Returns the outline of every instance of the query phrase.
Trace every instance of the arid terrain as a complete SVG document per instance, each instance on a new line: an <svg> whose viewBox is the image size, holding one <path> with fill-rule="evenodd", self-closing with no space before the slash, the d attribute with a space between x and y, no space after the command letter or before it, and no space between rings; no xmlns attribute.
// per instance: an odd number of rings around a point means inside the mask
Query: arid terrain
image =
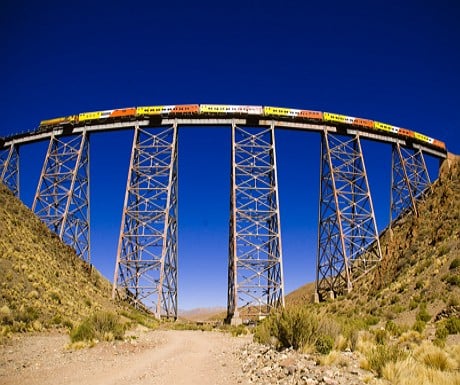
<svg viewBox="0 0 460 385"><path fill-rule="evenodd" d="M30 384L86 384L90 385L129 384L133 385L150 384L199 384L203 385L234 384L244 383L236 353L253 338L249 336L233 337L229 334L218 332L186 331L150 331L139 329L129 334L135 337L126 342L100 343L92 348L73 350L65 349L69 341L68 336L58 333L16 336L0 347L0 384Z"/></svg>

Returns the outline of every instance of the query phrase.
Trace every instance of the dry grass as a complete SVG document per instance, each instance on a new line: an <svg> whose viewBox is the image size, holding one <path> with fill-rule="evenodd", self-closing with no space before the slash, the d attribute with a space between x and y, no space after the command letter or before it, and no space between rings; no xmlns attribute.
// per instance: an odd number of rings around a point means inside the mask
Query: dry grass
<svg viewBox="0 0 460 385"><path fill-rule="evenodd" d="M115 303L111 298L111 284L97 272L75 254L74 250L60 241L33 213L14 197L8 189L0 183L0 272L0 337L8 336L16 332L38 331L51 328L63 328L70 329L85 318L102 310L114 313L133 313L132 309L124 304Z"/></svg>

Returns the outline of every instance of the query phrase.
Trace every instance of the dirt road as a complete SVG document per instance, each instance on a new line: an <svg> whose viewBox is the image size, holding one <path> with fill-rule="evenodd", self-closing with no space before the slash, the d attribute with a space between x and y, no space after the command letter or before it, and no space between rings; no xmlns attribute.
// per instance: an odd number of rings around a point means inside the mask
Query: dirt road
<svg viewBox="0 0 460 385"><path fill-rule="evenodd" d="M165 385L183 384L218 385L246 384L234 353L250 341L250 337L235 337L218 332L184 331L139 332L137 338L129 342L101 343L92 348L73 351L64 349L69 340L68 336L57 334L16 337L0 347L0 383L5 385L10 384L21 385L56 384L123 385L127 384L134 385L152 384Z"/></svg>

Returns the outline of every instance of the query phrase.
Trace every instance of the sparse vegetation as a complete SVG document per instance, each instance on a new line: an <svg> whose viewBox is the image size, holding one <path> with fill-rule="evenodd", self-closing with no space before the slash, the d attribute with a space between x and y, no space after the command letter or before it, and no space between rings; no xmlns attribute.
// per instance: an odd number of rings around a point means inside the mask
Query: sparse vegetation
<svg viewBox="0 0 460 385"><path fill-rule="evenodd" d="M133 322L138 322L150 327L156 324L149 315L142 316L126 304L113 302L110 298L111 286L99 273L76 255L72 248L62 243L57 236L53 233L0 183L0 272L0 337L9 336L13 333L35 331L52 328L72 329L75 334L86 335L85 326L89 326L87 319L99 320L100 312L121 313ZM111 332L114 338L118 338L119 334L116 330ZM82 325L78 332L74 325ZM108 334L105 338L111 338Z"/></svg>
<svg viewBox="0 0 460 385"><path fill-rule="evenodd" d="M104 341L120 340L123 338L126 326L120 322L119 316L109 312L98 312L87 318L72 330L70 334L71 342L73 343L81 341L85 341L90 342L95 340Z"/></svg>
<svg viewBox="0 0 460 385"><path fill-rule="evenodd" d="M437 384L460 384L460 348L450 342L451 334L460 334L460 320L456 309L452 314L449 309L460 305L460 276L457 271L460 266L460 227L458 223L460 208L460 159L456 160L448 172L444 170L432 194L419 204L419 218L409 215L403 221L394 225L392 237L387 231L381 238L382 248L385 252L384 261L374 272L363 278L350 294L319 305L312 304L299 306L298 298L311 298L312 286L307 286L309 292L300 290L292 295L293 302L288 295L288 303L297 306L272 315L256 328L255 336L258 341L274 345L281 349L289 347L326 354L320 361L324 363L336 361L336 346L347 347L363 356L362 367L369 370L393 384L404 385ZM321 331L321 324L325 318L339 326L337 330ZM444 312L444 319L437 317L440 311Z"/></svg>

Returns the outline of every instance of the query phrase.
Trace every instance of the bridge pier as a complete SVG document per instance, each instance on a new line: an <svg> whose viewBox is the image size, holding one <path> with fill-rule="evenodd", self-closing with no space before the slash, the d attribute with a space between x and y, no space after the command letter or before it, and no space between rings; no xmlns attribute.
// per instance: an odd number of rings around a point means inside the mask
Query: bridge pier
<svg viewBox="0 0 460 385"><path fill-rule="evenodd" d="M171 127L153 128L142 128L135 126L134 137L127 183L114 276L113 297L118 296L131 300L135 306L148 310L158 317L177 318L177 180L177 123Z"/></svg>
<svg viewBox="0 0 460 385"><path fill-rule="evenodd" d="M392 144L392 169L391 192L390 217L390 227L393 222L403 214L411 209L417 217L418 214L416 202L430 187L431 183L422 150L420 149L414 150L401 147L399 143Z"/></svg>
<svg viewBox="0 0 460 385"><path fill-rule="evenodd" d="M9 149L0 150L0 180L12 191L15 196L19 198L19 146L14 143L10 145Z"/></svg>
<svg viewBox="0 0 460 385"><path fill-rule="evenodd" d="M65 136L59 137L53 134L50 139L49 145L32 207L32 211L53 231L67 244L74 248L78 256L90 264L90 227L89 216L90 212L89 195L89 139L87 134L84 130L79 136Z"/></svg>
<svg viewBox="0 0 460 385"><path fill-rule="evenodd" d="M228 299L227 320L233 324L240 324L245 319L263 318L273 309L284 305L284 296L280 223L274 128L273 124L269 127L240 127L233 123L232 128L231 188L230 211L229 257L228 278Z"/></svg>
<svg viewBox="0 0 460 385"><path fill-rule="evenodd" d="M344 294L350 292L353 288L353 283L360 277L375 267L382 257L375 217L359 136L349 137L329 133L326 127L322 133L321 148L320 191L316 283L316 293L321 299L332 298L337 294Z"/></svg>

